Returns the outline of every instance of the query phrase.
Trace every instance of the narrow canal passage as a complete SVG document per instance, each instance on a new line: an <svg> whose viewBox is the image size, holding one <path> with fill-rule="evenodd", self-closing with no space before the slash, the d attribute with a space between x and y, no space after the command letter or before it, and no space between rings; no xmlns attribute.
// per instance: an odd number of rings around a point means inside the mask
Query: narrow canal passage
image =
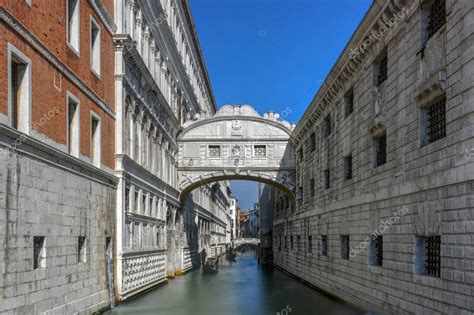
<svg viewBox="0 0 474 315"><path fill-rule="evenodd" d="M228 262L222 257L220 260L219 271L217 275L203 275L200 269L172 280L167 284L137 298L116 307L114 311L106 314L136 314L191 315L273 315L277 314L286 315L306 315L310 314L325 315L356 315L364 313L333 300L276 270L263 269L258 265L253 252L247 252L237 257L236 262L232 263Z"/></svg>

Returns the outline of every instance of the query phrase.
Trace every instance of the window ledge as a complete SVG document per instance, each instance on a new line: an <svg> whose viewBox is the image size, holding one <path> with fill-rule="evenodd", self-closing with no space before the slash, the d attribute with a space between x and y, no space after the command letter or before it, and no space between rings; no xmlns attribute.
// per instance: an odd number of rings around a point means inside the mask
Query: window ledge
<svg viewBox="0 0 474 315"><path fill-rule="evenodd" d="M431 276L425 275L416 275L415 273L414 278L415 283L419 284L424 285L435 287L441 287L442 285L442 280L439 278Z"/></svg>
<svg viewBox="0 0 474 315"><path fill-rule="evenodd" d="M68 42L67 45L67 47L79 57L80 57L80 53L79 49L77 49Z"/></svg>

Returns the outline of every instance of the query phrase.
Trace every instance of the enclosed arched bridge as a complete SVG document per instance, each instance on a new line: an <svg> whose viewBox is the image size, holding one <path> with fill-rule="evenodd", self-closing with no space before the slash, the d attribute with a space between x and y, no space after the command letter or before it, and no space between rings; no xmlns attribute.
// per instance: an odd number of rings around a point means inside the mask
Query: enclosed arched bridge
<svg viewBox="0 0 474 315"><path fill-rule="evenodd" d="M295 162L294 151L289 141L294 125L279 119L279 114L266 113L262 118L255 109L248 105L225 105L214 116L185 123L178 137L179 152L178 157L179 186L181 193L181 201L192 190L204 184L222 180L240 179L257 181L272 185L282 190L294 201L295 187Z"/></svg>

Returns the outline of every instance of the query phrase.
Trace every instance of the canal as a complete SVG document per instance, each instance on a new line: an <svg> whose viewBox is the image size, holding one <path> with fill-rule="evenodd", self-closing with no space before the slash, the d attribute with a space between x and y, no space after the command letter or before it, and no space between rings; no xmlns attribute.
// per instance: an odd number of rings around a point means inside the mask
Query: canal
<svg viewBox="0 0 474 315"><path fill-rule="evenodd" d="M215 275L203 275L201 270L196 270L174 279L167 284L123 304L105 314L152 314L175 315L266 315L296 315L301 314L334 315L356 315L364 313L349 306L333 300L276 270L269 270L258 265L253 252L247 252L237 257L236 262L232 263L228 262L222 257L220 260L219 273Z"/></svg>

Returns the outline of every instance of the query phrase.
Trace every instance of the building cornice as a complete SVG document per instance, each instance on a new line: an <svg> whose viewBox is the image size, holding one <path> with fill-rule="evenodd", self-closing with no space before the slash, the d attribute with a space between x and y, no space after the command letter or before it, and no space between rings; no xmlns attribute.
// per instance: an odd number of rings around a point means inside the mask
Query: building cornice
<svg viewBox="0 0 474 315"><path fill-rule="evenodd" d="M112 17L111 16L101 0L88 0L89 3L97 15L105 26L109 33L113 35L116 32L117 28Z"/></svg>
<svg viewBox="0 0 474 315"><path fill-rule="evenodd" d="M23 38L26 42L47 60L63 75L74 84L86 95L91 99L106 113L115 119L115 114L114 109L110 106L94 91L86 84L66 65L56 56L37 38L9 12L5 8L0 6L0 20L7 25Z"/></svg>
<svg viewBox="0 0 474 315"><path fill-rule="evenodd" d="M212 87L208 71L204 60L204 56L202 52L193 17L191 13L191 9L188 0L181 0L182 5L188 24L190 28L193 41L194 47L198 56L199 61L202 72L206 83L206 87L208 91L209 96L211 105L212 105L215 112L218 110L216 105L215 98Z"/></svg>
<svg viewBox="0 0 474 315"><path fill-rule="evenodd" d="M0 124L0 143L2 154L7 150L19 156L27 156L71 173L108 186L115 189L119 179L112 173L88 163L80 159L70 155L52 146L40 141L29 135L22 133L3 124Z"/></svg>
<svg viewBox="0 0 474 315"><path fill-rule="evenodd" d="M351 81L359 70L364 66L364 61L374 48L384 44L396 33L402 28L403 20L398 22L396 26L391 29L366 50L357 55L350 55L365 41L382 27L387 25L388 21L398 13L405 9L409 12L412 11L418 1L408 0L381 0L379 1L374 1L342 52L323 83L300 120L292 134L290 140L296 147L303 142L308 131L313 129L316 123L321 117L328 107L334 105L340 95L347 87L347 83ZM405 21L410 14L404 17Z"/></svg>

